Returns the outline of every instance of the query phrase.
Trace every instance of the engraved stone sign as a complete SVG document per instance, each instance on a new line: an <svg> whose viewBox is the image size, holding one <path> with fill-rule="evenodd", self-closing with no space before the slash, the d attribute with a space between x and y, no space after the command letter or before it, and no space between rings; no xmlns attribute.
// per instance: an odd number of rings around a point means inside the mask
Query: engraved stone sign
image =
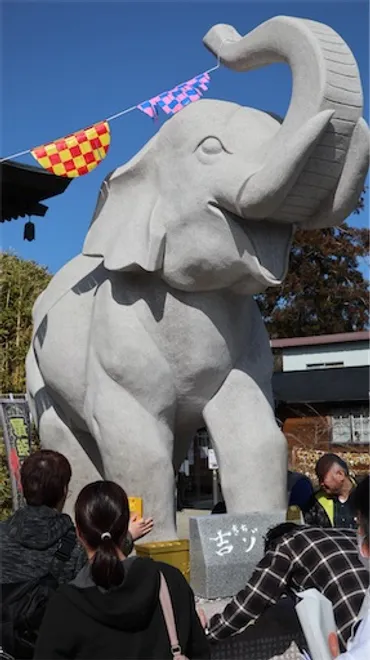
<svg viewBox="0 0 370 660"><path fill-rule="evenodd" d="M213 515L190 518L190 565L191 585L196 595L208 599L233 596L246 584L257 564L264 555L264 538L267 530L286 520L286 510L269 513L256 513Z"/></svg>

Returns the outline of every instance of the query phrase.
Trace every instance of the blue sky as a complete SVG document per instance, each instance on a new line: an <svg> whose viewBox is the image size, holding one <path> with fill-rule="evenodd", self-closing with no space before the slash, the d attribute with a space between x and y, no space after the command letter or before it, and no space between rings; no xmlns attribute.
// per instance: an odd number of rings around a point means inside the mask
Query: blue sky
<svg viewBox="0 0 370 660"><path fill-rule="evenodd" d="M329 24L342 35L353 51L361 71L365 100L365 116L368 117L369 81L369 19L367 2L359 0L342 1L240 2L151 2L65 1L25 2L1 0L2 58L2 157L56 139L166 90L214 65L215 60L202 44L202 37L214 23L230 23L243 35L273 15L282 14L309 18ZM158 129L145 114L136 111L111 123L112 142L108 156L92 173L72 181L66 193L45 203L50 207L45 218L36 218L36 240L31 243L23 241L23 219L3 224L2 247L47 266L54 272L80 251L92 215L101 181L107 173L133 156ZM207 97L224 99L284 114L289 104L291 85L289 68L283 65L275 65L242 75L221 69L214 73ZM355 225L367 225L368 206L366 212L352 218ZM31 155L21 157L18 162L36 164Z"/></svg>

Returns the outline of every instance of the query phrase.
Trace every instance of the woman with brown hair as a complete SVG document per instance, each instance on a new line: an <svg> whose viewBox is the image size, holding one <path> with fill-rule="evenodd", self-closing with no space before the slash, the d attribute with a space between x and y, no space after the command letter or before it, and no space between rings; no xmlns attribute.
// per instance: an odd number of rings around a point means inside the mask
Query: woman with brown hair
<svg viewBox="0 0 370 660"><path fill-rule="evenodd" d="M110 481L94 482L85 487L78 496L75 507L75 517L78 536L86 551L89 561L73 582L60 588L48 607L41 629L34 658L39 659L70 658L113 659L156 658L161 660L172 657L176 651L171 645L160 600L160 591L162 576L167 584L172 603L179 644L184 655L191 659L209 658L208 644L195 608L193 592L179 570L167 564L137 557L125 558L121 548L128 528L129 512L127 496L120 486Z"/></svg>

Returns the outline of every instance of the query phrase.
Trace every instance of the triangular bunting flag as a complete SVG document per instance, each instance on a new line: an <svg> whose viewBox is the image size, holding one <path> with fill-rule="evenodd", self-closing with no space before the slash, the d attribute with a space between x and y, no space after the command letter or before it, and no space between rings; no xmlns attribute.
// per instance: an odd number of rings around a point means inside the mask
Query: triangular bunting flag
<svg viewBox="0 0 370 660"><path fill-rule="evenodd" d="M210 80L210 75L207 73L202 73L204 74L201 74L183 84L187 86L195 87L199 87L203 91L207 91L209 86ZM179 86L181 87L184 85Z"/></svg>
<svg viewBox="0 0 370 660"><path fill-rule="evenodd" d="M54 141L38 147L31 150L32 155L43 168L57 175L72 178L84 175L93 170L105 157L109 149L110 143L110 130L108 122L104 121Z"/></svg>
<svg viewBox="0 0 370 660"><path fill-rule="evenodd" d="M152 98L138 105L137 108L155 120L158 114L158 108L160 108L168 115L172 115L178 112L188 104L198 100L202 97L202 92L207 91L210 83L210 75L207 73L203 73L190 80L183 83L170 90Z"/></svg>
<svg viewBox="0 0 370 660"><path fill-rule="evenodd" d="M146 114L150 117L154 119L158 116L157 102L159 98L158 96L156 97L151 98L153 99L148 100L137 106L137 108Z"/></svg>

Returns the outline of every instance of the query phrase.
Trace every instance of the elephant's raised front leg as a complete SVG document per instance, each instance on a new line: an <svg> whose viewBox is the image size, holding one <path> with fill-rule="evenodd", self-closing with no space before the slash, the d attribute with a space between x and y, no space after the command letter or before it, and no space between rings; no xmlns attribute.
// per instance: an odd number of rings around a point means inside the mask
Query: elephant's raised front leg
<svg viewBox="0 0 370 660"><path fill-rule="evenodd" d="M219 463L223 492L228 512L239 513L258 511L271 511L285 508L287 499L286 483L287 477L287 451L286 440L277 426L272 408L268 400L270 387L267 380L265 388L245 371L234 368L218 392L206 406L204 412L204 418L212 440Z"/></svg>

